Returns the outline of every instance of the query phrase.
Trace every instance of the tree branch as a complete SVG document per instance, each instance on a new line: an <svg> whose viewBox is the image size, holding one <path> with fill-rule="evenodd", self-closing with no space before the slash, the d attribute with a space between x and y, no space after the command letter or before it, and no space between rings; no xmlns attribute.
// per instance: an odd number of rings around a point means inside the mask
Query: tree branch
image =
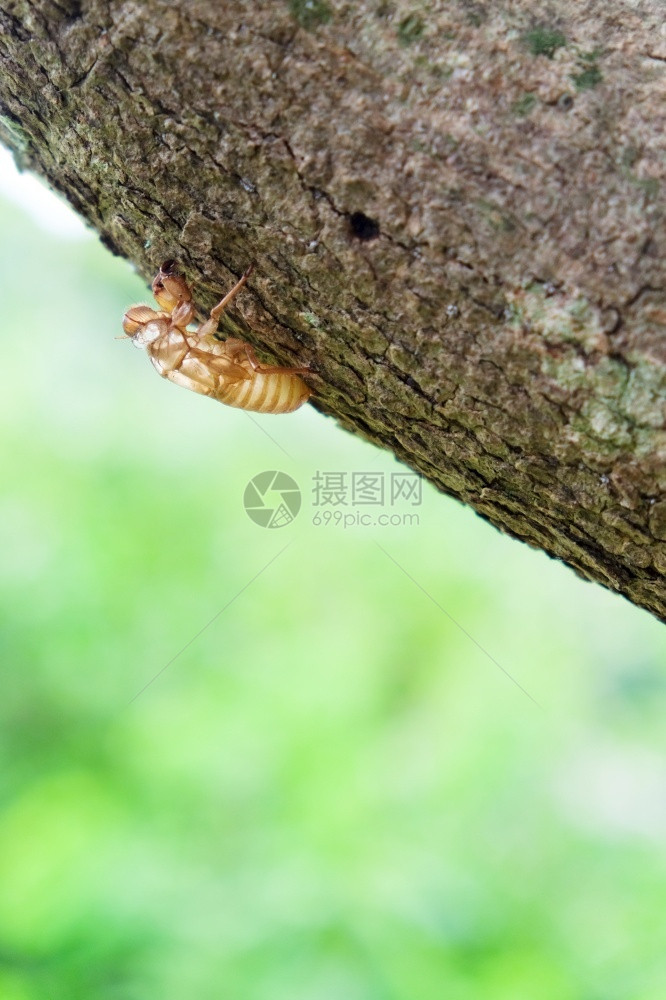
<svg viewBox="0 0 666 1000"><path fill-rule="evenodd" d="M7 0L0 6L0 136L22 164L42 173L97 228L106 246L132 260L147 279L165 258L178 257L198 289L198 305L206 309L252 259L259 264L245 300L251 341L272 359L313 366L316 406L418 469L442 491L457 497L493 523L666 619L666 279L664 263L664 165L666 161L666 45L660 1L535 4L529 1L432 3L303 1L259 3L206 0Z"/></svg>

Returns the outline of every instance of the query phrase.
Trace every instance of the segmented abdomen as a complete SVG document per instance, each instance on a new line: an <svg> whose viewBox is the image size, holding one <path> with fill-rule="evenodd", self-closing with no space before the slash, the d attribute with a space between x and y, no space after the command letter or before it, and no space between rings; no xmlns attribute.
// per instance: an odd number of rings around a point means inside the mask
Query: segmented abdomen
<svg viewBox="0 0 666 1000"><path fill-rule="evenodd" d="M286 413L294 411L310 397L310 389L298 375L286 373L269 373L253 372L251 378L221 388L214 398L227 405L255 412L270 413Z"/></svg>

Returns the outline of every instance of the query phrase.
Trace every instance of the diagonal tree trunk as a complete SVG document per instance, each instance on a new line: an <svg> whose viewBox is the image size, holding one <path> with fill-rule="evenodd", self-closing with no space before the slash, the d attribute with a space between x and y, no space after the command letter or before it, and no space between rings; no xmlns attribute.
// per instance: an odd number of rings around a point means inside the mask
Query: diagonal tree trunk
<svg viewBox="0 0 666 1000"><path fill-rule="evenodd" d="M312 365L316 406L398 456L499 527L666 619L666 301L664 196L666 175L666 33L662 0L430 2L314 0L170 0L0 0L0 138L14 150L19 162L42 173L96 227L107 247L133 261L147 279L164 258L179 257L204 308L254 259L258 266L244 301L253 341L270 359Z"/></svg>

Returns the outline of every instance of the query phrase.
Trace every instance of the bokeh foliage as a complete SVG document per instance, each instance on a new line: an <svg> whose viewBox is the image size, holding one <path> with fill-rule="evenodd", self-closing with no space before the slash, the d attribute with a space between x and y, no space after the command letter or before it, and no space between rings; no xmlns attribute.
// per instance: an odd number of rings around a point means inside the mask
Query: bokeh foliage
<svg viewBox="0 0 666 1000"><path fill-rule="evenodd" d="M3 694L0 706L0 999L5 1000L421 1000L621 1000L662 1000L666 986L666 786L665 781L666 633L650 616L502 535L458 505L426 488L418 526L348 530L312 526L309 495L315 470L395 470L393 459L348 435L309 407L290 417L249 418L159 380L143 355L115 338L125 306L148 297L140 282L93 239L66 243L46 234L15 206L0 204L3 337L0 406L0 575ZM281 467L302 485L305 506L294 524L273 532L255 526L242 510L242 492L251 475ZM541 703L538 708L448 616L452 617ZM374 543L378 540L427 593L423 593ZM182 653L138 697L134 696L183 648ZM289 548L253 580L289 540Z"/></svg>

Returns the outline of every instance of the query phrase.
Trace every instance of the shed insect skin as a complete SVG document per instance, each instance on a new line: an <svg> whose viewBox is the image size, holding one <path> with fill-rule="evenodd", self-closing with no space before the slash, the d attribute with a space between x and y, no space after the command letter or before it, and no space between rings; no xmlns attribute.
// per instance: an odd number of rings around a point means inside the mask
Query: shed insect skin
<svg viewBox="0 0 666 1000"><path fill-rule="evenodd" d="M215 335L221 315L245 284L253 269L251 264L237 283L210 312L210 317L193 332L186 329L194 320L195 311L191 288L177 271L175 261L169 260L162 264L152 284L152 291L159 307L157 311L145 305L134 305L126 311L123 320L123 330L137 348L145 348L153 365L162 377L193 391L210 397L230 406L261 413L287 413L296 410L310 397L311 391L300 376L310 372L308 367L287 367L262 364L258 360L251 345L233 337L221 342Z"/></svg>

